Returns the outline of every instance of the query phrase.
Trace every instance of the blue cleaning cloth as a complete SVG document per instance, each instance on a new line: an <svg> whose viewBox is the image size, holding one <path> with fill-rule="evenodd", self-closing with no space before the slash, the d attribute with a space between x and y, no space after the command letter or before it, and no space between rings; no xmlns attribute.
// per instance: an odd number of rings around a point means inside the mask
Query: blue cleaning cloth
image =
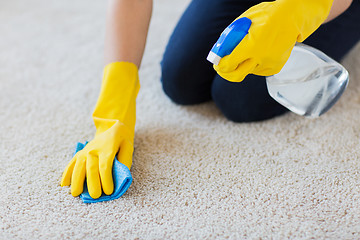
<svg viewBox="0 0 360 240"><path fill-rule="evenodd" d="M86 181L85 181L83 193L80 196L84 203L93 203L118 199L120 197L125 193L130 186L132 182L132 177L129 169L123 164L118 161L116 157L115 157L112 170L114 186L114 191L111 195L107 195L103 193L100 197L101 198L95 199L91 198L91 197L88 191ZM76 148L75 153L83 149L88 142L85 142L85 144L78 142Z"/></svg>

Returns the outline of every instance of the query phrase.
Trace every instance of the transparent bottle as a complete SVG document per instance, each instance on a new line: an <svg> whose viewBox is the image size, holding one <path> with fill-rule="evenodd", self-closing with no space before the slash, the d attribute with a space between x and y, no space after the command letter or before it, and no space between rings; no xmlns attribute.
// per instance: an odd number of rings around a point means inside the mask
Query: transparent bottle
<svg viewBox="0 0 360 240"><path fill-rule="evenodd" d="M278 102L293 112L297 114L309 117L318 117L328 111L338 100L346 88L349 80L349 75L347 71L343 66L320 51L316 49L303 44L297 44L293 49L290 57L280 72L272 76L267 77L266 80L269 94Z"/></svg>

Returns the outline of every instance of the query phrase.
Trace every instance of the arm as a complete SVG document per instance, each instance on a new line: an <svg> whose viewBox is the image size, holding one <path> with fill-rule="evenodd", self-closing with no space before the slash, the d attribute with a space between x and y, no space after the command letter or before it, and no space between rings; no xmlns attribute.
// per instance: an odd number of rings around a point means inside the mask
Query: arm
<svg viewBox="0 0 360 240"><path fill-rule="evenodd" d="M109 3L106 27L105 46L105 65L112 62L122 61L131 62L140 67L141 61L145 46L148 29L152 11L152 0L110 0Z"/></svg>
<svg viewBox="0 0 360 240"><path fill-rule="evenodd" d="M302 42L312 34L321 24L334 18L347 9L352 0L277 0L272 2L263 2L250 8L241 15L238 19L244 17L250 19L252 23L248 33L230 54L222 58L219 64L213 66L219 75L230 81L237 82L242 81L249 73L262 76L269 76L280 72L290 55L293 47L297 42Z"/></svg>
<svg viewBox="0 0 360 240"><path fill-rule="evenodd" d="M339 16L341 14L351 5L352 1L353 0L334 0L334 1L329 14L327 18L324 23L328 22Z"/></svg>
<svg viewBox="0 0 360 240"><path fill-rule="evenodd" d="M77 152L64 171L61 183L62 186L67 186L71 184L71 192L73 196L79 196L83 191L85 176L89 194L93 198L99 198L103 192L108 195L112 194L114 190L114 186L112 176L112 168L115 156L121 164L130 169L132 164L133 149L136 113L136 99L140 86L138 76L138 69L140 65L145 46L146 38L151 14L152 4L152 0L110 0L106 30L105 51L105 65L103 79L100 94L93 114L93 118L96 129L96 133L94 139L87 144L81 151Z"/></svg>

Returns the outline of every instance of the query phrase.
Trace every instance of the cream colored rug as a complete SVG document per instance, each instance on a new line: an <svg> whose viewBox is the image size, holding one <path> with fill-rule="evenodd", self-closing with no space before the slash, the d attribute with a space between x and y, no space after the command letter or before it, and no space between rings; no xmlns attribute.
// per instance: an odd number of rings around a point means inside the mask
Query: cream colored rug
<svg viewBox="0 0 360 240"><path fill-rule="evenodd" d="M76 142L90 140L94 132L91 114L99 92L103 63L103 43L106 3L100 0L61 0L1 0L0 9L0 239L300 239L360 239L360 44L343 61L351 76L349 87L340 101L322 118L311 120L290 113L278 118L260 123L238 124L227 121L212 103L189 107L176 106L162 92L160 81L160 61L168 38L176 22L188 1L156 0L147 47L140 75L142 87L138 99L134 162L132 173L134 181L127 193L119 200L88 205L70 195L70 190L59 186L62 172L71 158Z"/></svg>

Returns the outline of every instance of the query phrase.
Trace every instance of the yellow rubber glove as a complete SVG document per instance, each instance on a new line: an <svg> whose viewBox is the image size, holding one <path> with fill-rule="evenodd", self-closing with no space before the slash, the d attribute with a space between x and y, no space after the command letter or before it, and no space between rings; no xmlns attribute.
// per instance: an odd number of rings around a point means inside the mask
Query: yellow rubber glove
<svg viewBox="0 0 360 240"><path fill-rule="evenodd" d="M316 30L326 19L329 14L333 0L278 0L271 2L264 2L252 7L242 14L239 18L244 17L249 18L252 22L249 32L233 51L230 55L223 57L220 61L219 65L214 65L214 68L220 76L230 81L236 82L240 82L250 73L255 75L268 76L273 75L279 72L287 61L296 42L302 42Z"/></svg>
<svg viewBox="0 0 360 240"><path fill-rule="evenodd" d="M100 94L93 115L94 122L97 130L94 139L87 144L84 149L80 151L75 155L66 168L63 174L61 182L61 186L69 186L71 183L71 192L73 196L79 196L83 191L83 187L86 176L88 190L91 198L99 198L103 192L108 195L112 194L114 187L112 176L112 166L116 153L118 160L130 169L132 164L133 147L136 112L136 97L140 87L138 75L138 70L135 64L127 62L116 62L108 65L104 68L104 75Z"/></svg>

